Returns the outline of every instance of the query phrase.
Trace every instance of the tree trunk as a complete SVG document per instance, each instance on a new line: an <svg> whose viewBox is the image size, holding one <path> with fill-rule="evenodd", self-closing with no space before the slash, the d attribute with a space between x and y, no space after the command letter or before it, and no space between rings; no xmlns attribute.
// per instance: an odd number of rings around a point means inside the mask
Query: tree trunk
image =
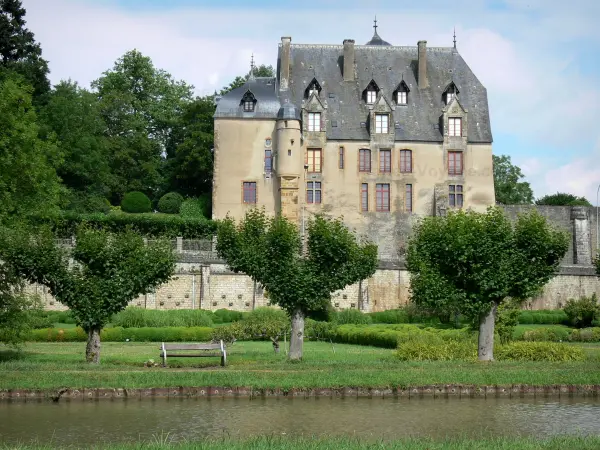
<svg viewBox="0 0 600 450"><path fill-rule="evenodd" d="M489 312L484 314L480 315L479 333L478 340L478 359L481 361L493 361L495 321L498 305L495 301Z"/></svg>
<svg viewBox="0 0 600 450"><path fill-rule="evenodd" d="M94 364L100 364L100 349L101 345L100 338L100 327L95 327L88 330L88 339L86 349L86 362Z"/></svg>
<svg viewBox="0 0 600 450"><path fill-rule="evenodd" d="M304 322L305 316L304 312L298 309L293 313L291 318L292 326L290 341L289 360L301 360L303 355Z"/></svg>
<svg viewBox="0 0 600 450"><path fill-rule="evenodd" d="M273 347L275 353L279 353L280 351L280 346L278 340L279 339L275 339L271 338Z"/></svg>

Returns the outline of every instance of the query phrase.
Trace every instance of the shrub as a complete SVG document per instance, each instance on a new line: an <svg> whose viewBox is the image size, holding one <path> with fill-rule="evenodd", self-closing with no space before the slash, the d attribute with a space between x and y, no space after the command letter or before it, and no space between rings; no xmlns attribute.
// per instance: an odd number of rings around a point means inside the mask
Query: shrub
<svg viewBox="0 0 600 450"><path fill-rule="evenodd" d="M512 340L515 329L518 324L518 318L520 311L513 305L509 302L505 302L499 306L497 313L495 324L495 331L498 333L501 343L507 343Z"/></svg>
<svg viewBox="0 0 600 450"><path fill-rule="evenodd" d="M152 310L134 307L127 307L126 309L114 315L111 321L114 326L126 328L154 327L158 328L165 327L209 327L213 326L212 313L204 310Z"/></svg>
<svg viewBox="0 0 600 450"><path fill-rule="evenodd" d="M335 323L342 325L343 324L371 324L372 320L370 316L359 311L355 309L345 309L337 313L335 317Z"/></svg>
<svg viewBox="0 0 600 450"><path fill-rule="evenodd" d="M551 362L570 361L581 361L585 359L585 353L581 348L565 344L546 342L513 342L508 344L497 346L494 351L495 357L499 360L522 361L547 361Z"/></svg>
<svg viewBox="0 0 600 450"><path fill-rule="evenodd" d="M475 343L468 341L446 340L439 339L437 340L424 339L416 336L399 343L396 355L401 361L451 361L455 360L470 361L475 361L477 358L477 347Z"/></svg>
<svg viewBox="0 0 600 450"><path fill-rule="evenodd" d="M154 328L129 328L116 327L103 329L101 333L101 340L105 342L120 342L128 340L134 342L179 342L192 341L203 342L211 340L213 329L206 327L176 327ZM31 331L29 338L30 341L46 342L83 342L87 341L87 334L79 327L70 329L52 328Z"/></svg>
<svg viewBox="0 0 600 450"><path fill-rule="evenodd" d="M399 324L409 323L409 317L407 313L404 308L398 308L400 309L389 310L378 312L371 313L367 314L371 317L373 323Z"/></svg>
<svg viewBox="0 0 600 450"><path fill-rule="evenodd" d="M569 322L566 313L562 310L538 310L534 311L524 310L519 311L518 322L520 324L561 324Z"/></svg>
<svg viewBox="0 0 600 450"><path fill-rule="evenodd" d="M245 340L249 339L245 332L244 328L241 322L235 322L228 325L214 328L211 337L212 341L216 341L223 340L225 344L232 345L236 341L241 340Z"/></svg>
<svg viewBox="0 0 600 450"><path fill-rule="evenodd" d="M125 194L121 202L121 207L122 211L129 213L147 213L152 211L152 205L150 200L144 193L137 191L133 191Z"/></svg>
<svg viewBox="0 0 600 450"><path fill-rule="evenodd" d="M338 326L334 323L323 321L318 321L310 319L306 319L305 324L305 338L312 340L327 340L331 339L337 327Z"/></svg>
<svg viewBox="0 0 600 450"><path fill-rule="evenodd" d="M79 214L71 212L63 212L57 215L49 217L32 217L31 220L37 225L48 225L58 237L67 238L74 236L78 226L83 223L94 229L101 229L112 232L122 232L129 228L147 237L167 237L174 238L180 236L186 239L198 239L210 237L216 232L216 223L204 218L186 218L175 215L143 214L111 214L107 215L101 214Z"/></svg>
<svg viewBox="0 0 600 450"><path fill-rule="evenodd" d="M577 328L581 328L590 327L595 319L600 318L600 309L595 292L591 297L583 297L579 300L569 299L565 307L564 311L568 318L570 324Z"/></svg>
<svg viewBox="0 0 600 450"><path fill-rule="evenodd" d="M237 321L242 320L247 313L225 309L220 309L213 312L214 317L213 319L214 323L231 323Z"/></svg>
<svg viewBox="0 0 600 450"><path fill-rule="evenodd" d="M569 336L568 335L568 340L576 342L600 342L600 327L596 327L592 328L588 328L580 329L573 330Z"/></svg>
<svg viewBox="0 0 600 450"><path fill-rule="evenodd" d="M560 342L568 340L570 335L570 330L565 328L537 328L537 329L525 331L523 334L522 339L524 341L540 342L545 341L556 342Z"/></svg>
<svg viewBox="0 0 600 450"><path fill-rule="evenodd" d="M180 211L180 215L184 217L200 218L202 217L209 218L212 216L211 205L211 194L204 194L197 198L189 198L183 201L181 205Z"/></svg>
<svg viewBox="0 0 600 450"><path fill-rule="evenodd" d="M161 197L158 203L158 208L159 212L169 214L180 214L180 209L184 200L182 196L178 193L174 192L171 192L166 194Z"/></svg>

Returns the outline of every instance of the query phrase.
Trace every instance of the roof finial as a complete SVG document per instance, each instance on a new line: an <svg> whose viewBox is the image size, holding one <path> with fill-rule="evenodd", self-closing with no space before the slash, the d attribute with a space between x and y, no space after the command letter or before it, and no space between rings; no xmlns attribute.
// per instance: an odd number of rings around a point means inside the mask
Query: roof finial
<svg viewBox="0 0 600 450"><path fill-rule="evenodd" d="M454 28L453 41L454 47L456 50L456 37L455 26Z"/></svg>
<svg viewBox="0 0 600 450"><path fill-rule="evenodd" d="M377 27L378 29L376 16L375 14L374 25L374 33L377 34Z"/></svg>

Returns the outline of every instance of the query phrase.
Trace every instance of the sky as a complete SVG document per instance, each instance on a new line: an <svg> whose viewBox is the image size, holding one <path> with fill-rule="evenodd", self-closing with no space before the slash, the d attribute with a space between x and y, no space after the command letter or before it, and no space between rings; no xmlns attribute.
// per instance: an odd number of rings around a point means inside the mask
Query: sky
<svg viewBox="0 0 600 450"><path fill-rule="evenodd" d="M126 52L135 48L151 58L156 66L193 85L199 95L211 93L248 71L251 53L258 64L276 65L277 49L281 36L292 36L292 43L341 44L347 37L361 44L367 42L373 34L373 17L377 16L380 37L395 45L416 45L418 40L427 40L427 46L452 46L452 29L456 29L458 50L488 91L495 155L510 155L531 184L536 198L559 191L585 197L595 205L600 177L600 30L596 23L600 15L600 2L596 0L423 0L416 2L399 2L395 0L294 2L285 0L218 0L21 0L27 11L27 25L41 45L44 57L49 60L51 83L70 78L86 88Z"/></svg>

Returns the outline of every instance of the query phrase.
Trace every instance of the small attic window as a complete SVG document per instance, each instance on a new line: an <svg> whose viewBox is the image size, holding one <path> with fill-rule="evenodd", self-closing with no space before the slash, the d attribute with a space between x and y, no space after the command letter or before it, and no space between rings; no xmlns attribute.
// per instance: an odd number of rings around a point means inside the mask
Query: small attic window
<svg viewBox="0 0 600 450"><path fill-rule="evenodd" d="M377 96L377 94L380 90L376 83L372 79L369 84L367 86L363 94L364 99L367 104L374 104L376 100Z"/></svg>
<svg viewBox="0 0 600 450"><path fill-rule="evenodd" d="M309 84L305 92L305 97L308 98L314 94L318 97L322 88L321 87L316 79L317 78L313 78L311 82Z"/></svg>
<svg viewBox="0 0 600 450"><path fill-rule="evenodd" d="M450 104L451 102L456 96L459 92L454 83L452 81L445 90L443 94L443 100L446 105Z"/></svg>
<svg viewBox="0 0 600 450"><path fill-rule="evenodd" d="M403 79L400 84L398 86L395 92L395 96L397 104L400 105L406 105L408 102L408 94L410 90L404 81Z"/></svg>
<svg viewBox="0 0 600 450"><path fill-rule="evenodd" d="M247 91L242 98L241 104L242 104L244 113L245 112L254 112L255 108L256 100L255 96L249 91Z"/></svg>

